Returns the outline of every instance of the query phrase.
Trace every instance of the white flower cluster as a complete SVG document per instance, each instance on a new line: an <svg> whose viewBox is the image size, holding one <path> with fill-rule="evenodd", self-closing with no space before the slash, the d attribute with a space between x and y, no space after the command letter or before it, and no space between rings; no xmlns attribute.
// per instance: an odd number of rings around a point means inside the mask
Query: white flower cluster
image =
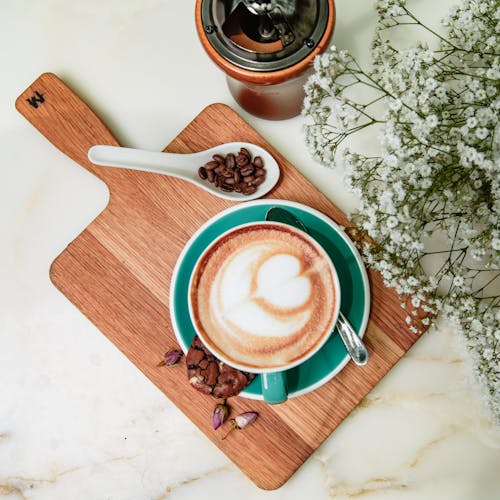
<svg viewBox="0 0 500 500"><path fill-rule="evenodd" d="M315 72L307 84L303 113L315 122L306 127L306 142L314 155L330 166L341 143L349 136L376 123L380 129L381 155L372 158L344 148L343 154L347 186L360 197L360 206L354 219L369 236L371 243L362 245L366 263L380 271L387 285L396 288L409 312L408 327L416 333L425 330L434 316L441 313L460 324L476 362L477 371L489 394L492 407L500 421L500 228L499 224L500 206L500 54L496 36L500 31L500 5L498 0L463 0L443 23L447 30L446 37L432 31L416 18L403 0L380 0L376 3L379 23L373 46L373 70L365 72L349 54L334 47L315 60ZM392 27L412 23L430 31L439 39L439 49L432 50L422 44L408 48L396 48L388 38ZM372 96L368 102L357 102L352 96L354 87L368 88Z"/></svg>

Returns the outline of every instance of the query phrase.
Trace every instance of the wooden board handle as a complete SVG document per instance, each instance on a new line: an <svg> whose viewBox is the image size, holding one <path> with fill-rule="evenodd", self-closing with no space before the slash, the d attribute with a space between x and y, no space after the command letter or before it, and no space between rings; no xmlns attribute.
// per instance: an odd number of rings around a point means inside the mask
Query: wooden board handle
<svg viewBox="0 0 500 500"><path fill-rule="evenodd" d="M54 73L44 73L27 88L17 99L15 105L17 110L51 142L65 154L103 180L105 179L107 169L95 166L87 159L87 152L90 147L97 144L120 145L110 131L93 111L68 87Z"/></svg>

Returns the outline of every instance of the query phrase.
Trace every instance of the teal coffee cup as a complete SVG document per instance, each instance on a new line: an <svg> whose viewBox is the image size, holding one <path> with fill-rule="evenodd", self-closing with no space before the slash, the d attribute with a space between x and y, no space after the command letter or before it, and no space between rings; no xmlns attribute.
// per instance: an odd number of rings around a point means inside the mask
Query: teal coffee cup
<svg viewBox="0 0 500 500"><path fill-rule="evenodd" d="M303 222L311 236L323 247L334 264L339 279L341 294L341 309L362 339L366 330L370 313L370 284L363 262L353 243L341 227L326 215L306 205L287 200L273 199L262 199L233 205L211 217L192 234L177 257L176 264L172 273L169 294L169 317L177 342L186 354L197 332L189 308L190 283L193 272L201 256L212 243L223 234L243 224L265 221L267 212L273 207L281 207L292 213ZM349 362L350 358L339 335L334 331L319 351L291 369L278 369L277 372L267 371L262 375L258 374L250 384L239 393L240 397L257 400L271 399L268 391L264 397L263 388L269 389L271 377L276 377L286 385L285 395L289 398L300 397L320 388L340 373ZM285 372L283 378L279 372Z"/></svg>
<svg viewBox="0 0 500 500"><path fill-rule="evenodd" d="M332 334L339 314L341 297L340 283L335 265L323 246L308 234L295 227L279 222L259 220L234 226L218 235L203 249L192 269L189 281L187 298L190 320L197 335L210 352L221 361L240 370L260 375L260 390L265 401L271 404L282 403L288 399L288 379L290 370L305 363L321 350Z"/></svg>

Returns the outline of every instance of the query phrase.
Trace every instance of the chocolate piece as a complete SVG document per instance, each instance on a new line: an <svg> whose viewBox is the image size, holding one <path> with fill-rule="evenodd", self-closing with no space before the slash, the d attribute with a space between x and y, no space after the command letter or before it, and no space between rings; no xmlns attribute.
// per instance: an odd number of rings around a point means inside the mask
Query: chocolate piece
<svg viewBox="0 0 500 500"><path fill-rule="evenodd" d="M236 369L222 362L209 352L197 336L195 336L186 357L186 362L188 374L188 379L192 386L203 393L212 395L217 398L222 398L226 399L236 395L242 390L255 378L255 374L244 372Z"/></svg>

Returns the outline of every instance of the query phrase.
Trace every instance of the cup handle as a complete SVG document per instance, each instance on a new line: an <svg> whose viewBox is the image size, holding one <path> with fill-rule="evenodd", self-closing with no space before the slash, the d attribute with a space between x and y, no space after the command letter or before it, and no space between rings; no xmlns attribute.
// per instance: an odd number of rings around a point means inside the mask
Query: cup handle
<svg viewBox="0 0 500 500"><path fill-rule="evenodd" d="M273 373L265 373L261 374L261 379L262 391L265 402L269 404L278 404L287 400L287 387L286 372L275 372Z"/></svg>

